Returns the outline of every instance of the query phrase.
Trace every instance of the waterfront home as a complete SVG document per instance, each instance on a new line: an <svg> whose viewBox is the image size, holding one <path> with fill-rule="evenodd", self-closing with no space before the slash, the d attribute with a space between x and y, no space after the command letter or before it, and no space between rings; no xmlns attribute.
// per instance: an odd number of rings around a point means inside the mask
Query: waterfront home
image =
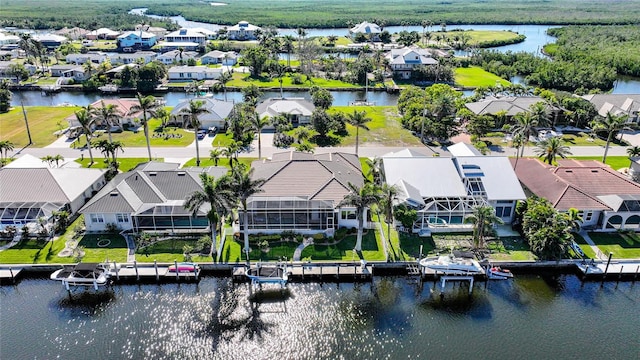
<svg viewBox="0 0 640 360"><path fill-rule="evenodd" d="M5 45L13 44L17 45L20 40L20 37L15 35L7 34L0 32L0 46Z"/></svg>
<svg viewBox="0 0 640 360"><path fill-rule="evenodd" d="M640 123L640 94L590 94L581 96L583 98L591 102L601 117L606 117L609 112L613 115L628 115L627 123Z"/></svg>
<svg viewBox="0 0 640 360"><path fill-rule="evenodd" d="M196 42L171 42L163 41L157 44L157 48L159 48L160 52L164 52L177 50L192 51L198 51L202 46Z"/></svg>
<svg viewBox="0 0 640 360"><path fill-rule="evenodd" d="M220 64L224 66L232 66L236 64L238 58L238 54L232 51L227 52L223 52L218 50L214 50L205 54L201 58L201 62L203 65L214 64Z"/></svg>
<svg viewBox="0 0 640 360"><path fill-rule="evenodd" d="M85 33L85 38L89 40L115 40L121 32L116 31L106 28L99 28L99 29L91 31L86 34Z"/></svg>
<svg viewBox="0 0 640 360"><path fill-rule="evenodd" d="M380 41L379 35L382 33L381 27L377 24L364 21L364 22L360 23L349 29L349 36L353 38L358 34L364 34L368 36L371 36L370 41Z"/></svg>
<svg viewBox="0 0 640 360"><path fill-rule="evenodd" d="M140 65L133 63L131 64L125 64L117 66L105 72L105 73L108 77L112 79L118 76L125 68L129 68L132 70L134 70L140 67Z"/></svg>
<svg viewBox="0 0 640 360"><path fill-rule="evenodd" d="M217 37L217 33L218 32L207 29L199 27L195 27L197 28L190 28L189 30L200 33L201 34L205 36L207 40L213 40Z"/></svg>
<svg viewBox="0 0 640 360"><path fill-rule="evenodd" d="M620 229L628 229L640 232L640 185L606 165L594 160L584 161L569 159L558 159L558 166L549 165L537 159L529 158L520 158L515 171L519 180L528 191L535 195L549 200L556 210L564 212L572 208L578 209L583 221L580 227L590 229L604 231L616 231Z"/></svg>
<svg viewBox="0 0 640 360"><path fill-rule="evenodd" d="M209 223L206 215L210 208L210 204L205 204L200 208L195 216L183 206L185 198L194 192L203 190L199 175L204 172L217 178L227 173L228 169L224 167L190 168L179 168L179 164L173 163L148 162L140 164L131 171L119 174L113 179L79 211L85 216L85 223L87 231L104 231L108 224L113 224L122 230L171 232L206 231Z"/></svg>
<svg viewBox="0 0 640 360"><path fill-rule="evenodd" d="M200 32L196 31L192 29L187 29L183 28L165 35L165 42L189 42L196 43L200 46L204 47L207 39L207 35L205 35Z"/></svg>
<svg viewBox="0 0 640 360"><path fill-rule="evenodd" d="M173 66L168 69L168 73L167 77L169 81L189 81L210 80L214 80L219 78L222 72L222 68L210 68L206 66Z"/></svg>
<svg viewBox="0 0 640 360"><path fill-rule="evenodd" d="M87 73L82 65L76 65L70 64L72 65L52 65L50 68L52 78L53 77L60 77L71 78L77 81L84 81L89 78L89 74Z"/></svg>
<svg viewBox="0 0 640 360"><path fill-rule="evenodd" d="M139 104L138 100L133 98L126 99L124 98L119 99L101 99L89 105L94 109L98 109L102 108L102 103L106 106L110 105L114 105L118 114L117 123L112 125L112 126L121 128L124 124L134 126L139 123L143 117L143 113L139 111L132 112L132 109ZM75 114L73 114L64 119L68 122L70 128L76 128L80 126ZM93 127L102 126L104 124L97 123Z"/></svg>
<svg viewBox="0 0 640 360"><path fill-rule="evenodd" d="M74 64L79 65L85 64L86 62L90 62L94 64L100 64L108 60L108 54L103 52L88 52L84 54L80 53L74 53L68 54L65 58L66 62L70 64Z"/></svg>
<svg viewBox="0 0 640 360"><path fill-rule="evenodd" d="M78 40L84 38L89 31L85 29L77 27L67 28L69 27L65 27L63 28L58 30L54 32L54 34L67 37L68 38L72 40Z"/></svg>
<svg viewBox="0 0 640 360"><path fill-rule="evenodd" d="M18 62L14 60L10 61L0 61L0 79L6 79L12 81L16 81L16 77L11 68L11 64L18 64ZM31 64L24 63L22 64L29 74L30 75L35 74L36 70L36 66Z"/></svg>
<svg viewBox="0 0 640 360"><path fill-rule="evenodd" d="M166 65L170 65L176 63L186 63L188 60L193 59L195 60L199 53L193 51L171 50L173 51L166 52L158 55L156 59Z"/></svg>
<svg viewBox="0 0 640 360"><path fill-rule="evenodd" d="M505 116L510 118L520 113L529 112L531 111L531 106L539 102L545 103L546 109L550 112L559 112L562 110L546 103L545 99L538 96L520 96L516 97L512 96L489 96L477 102L466 103L465 106L475 114L478 115L496 115L504 112Z"/></svg>
<svg viewBox="0 0 640 360"><path fill-rule="evenodd" d="M311 154L292 151L274 154L271 159L258 160L253 162L251 167L255 169L252 175L254 179L266 179L261 191L247 200L248 216L248 228L250 233L278 233L288 229L300 233L323 233L332 237L336 228L343 227L353 228L358 226L355 209L348 207L340 208L339 204L350 191L348 183L361 187L364 182L360 163L356 155L343 153Z"/></svg>
<svg viewBox="0 0 640 360"><path fill-rule="evenodd" d="M260 118L267 117L272 118L283 114L294 126L311 124L311 116L315 108L312 102L303 98L270 98L263 101L256 106L256 111Z"/></svg>
<svg viewBox="0 0 640 360"><path fill-rule="evenodd" d="M158 54L152 51L138 51L134 53L115 53L110 55L109 59L112 65L129 64L136 63L143 64L147 64L153 61L157 58Z"/></svg>
<svg viewBox="0 0 640 360"><path fill-rule="evenodd" d="M164 39L164 36L169 32L167 29L160 27L156 27L150 26L147 24L137 24L135 27L135 31L139 31L141 30L155 35L158 40Z"/></svg>
<svg viewBox="0 0 640 360"><path fill-rule="evenodd" d="M44 47L48 49L52 49L57 48L63 44L68 42L69 40L67 37L53 34L37 34L33 36L33 39L40 42Z"/></svg>
<svg viewBox="0 0 640 360"><path fill-rule="evenodd" d="M230 40L256 40L257 38L256 32L262 29L257 26L251 24L246 21L240 21L239 23L231 27L227 28L227 38Z"/></svg>
<svg viewBox="0 0 640 360"><path fill-rule="evenodd" d="M471 231L473 226L464 222L472 213L475 206L492 206L497 214L507 225L513 221L517 201L526 199L524 192L506 156L483 156L478 153L463 151L465 156L441 157L428 156L412 150L406 149L401 151L382 156L382 178L388 184L397 186L400 191L398 202L416 210L418 217L411 231L423 234L434 232Z"/></svg>
<svg viewBox="0 0 640 360"><path fill-rule="evenodd" d="M9 225L20 227L27 224L36 224L41 217L50 222L54 212L64 210L71 215L75 214L93 194L103 187L105 183L104 170L63 166L64 160L59 168L55 163L51 165L33 156L26 154L0 169L0 224L0 228Z"/></svg>
<svg viewBox="0 0 640 360"><path fill-rule="evenodd" d="M201 129L207 129L213 127L220 129L226 128L227 120L229 116L232 112L235 104L231 101L225 101L209 97L202 97L204 98L186 99L181 100L172 110L170 114L172 121L178 125L183 127L190 122L188 114L183 113L183 109L189 109L189 101L201 101L203 104L203 108L207 110L207 112L200 114L198 117Z"/></svg>
<svg viewBox="0 0 640 360"><path fill-rule="evenodd" d="M131 48L140 49L138 48L148 49L155 45L157 41L156 35L148 32L142 31L130 31L122 34L117 37L117 44L118 48L122 49L127 48Z"/></svg>
<svg viewBox="0 0 640 360"><path fill-rule="evenodd" d="M388 60L394 76L404 79L409 79L412 77L412 73L420 66L431 66L439 64L438 60L434 59L430 50L411 47L404 47L406 48L395 49L391 49L386 57Z"/></svg>

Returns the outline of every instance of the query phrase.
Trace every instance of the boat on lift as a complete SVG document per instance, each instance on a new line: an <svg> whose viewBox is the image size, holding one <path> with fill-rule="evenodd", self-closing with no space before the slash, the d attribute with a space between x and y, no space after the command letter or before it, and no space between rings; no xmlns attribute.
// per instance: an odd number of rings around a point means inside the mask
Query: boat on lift
<svg viewBox="0 0 640 360"><path fill-rule="evenodd" d="M424 267L434 270L438 273L442 273L446 275L471 275L482 274L484 271L480 264L475 259L456 257L452 254L445 256L440 256L436 258L427 258L420 260L419 264Z"/></svg>
<svg viewBox="0 0 640 360"><path fill-rule="evenodd" d="M61 281L65 288L69 291L71 287L84 286L90 286L97 290L98 288L110 284L111 280L110 264L94 263L80 263L72 266L66 266L56 271L49 276L51 280Z"/></svg>
<svg viewBox="0 0 640 360"><path fill-rule="evenodd" d="M265 265L258 262L256 265L251 267L246 270L246 276L251 280L253 285L269 283L280 284L283 288L286 284L291 270L284 264L271 264Z"/></svg>

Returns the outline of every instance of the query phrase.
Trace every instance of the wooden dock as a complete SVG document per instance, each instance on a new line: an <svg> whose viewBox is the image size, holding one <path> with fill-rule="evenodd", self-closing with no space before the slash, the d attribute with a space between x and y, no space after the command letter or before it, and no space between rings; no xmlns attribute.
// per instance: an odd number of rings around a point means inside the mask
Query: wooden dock
<svg viewBox="0 0 640 360"><path fill-rule="evenodd" d="M0 268L0 282L4 283L6 282L15 283L18 277L19 277L23 270L22 268L15 268L9 267L7 268Z"/></svg>
<svg viewBox="0 0 640 360"><path fill-rule="evenodd" d="M290 272L288 279L292 282L321 281L334 282L350 282L371 281L373 278L373 266L369 264L355 263L326 264L316 263L298 263L287 265ZM233 268L233 280L239 282L248 282L249 278L246 275L247 266L237 266Z"/></svg>
<svg viewBox="0 0 640 360"><path fill-rule="evenodd" d="M630 261L612 260L614 261L576 263L576 266L583 275L588 278L603 278L607 277L616 278L627 278L631 277L636 278L640 275L640 261Z"/></svg>
<svg viewBox="0 0 640 360"><path fill-rule="evenodd" d="M113 264L111 271L112 275L111 278L115 283L135 280L139 282L144 281L169 282L173 281L177 282L186 281L198 281L202 270L199 268L195 271L170 271L169 267L172 265L164 264L150 263L139 264L135 262L132 264ZM176 266L178 264L172 264Z"/></svg>

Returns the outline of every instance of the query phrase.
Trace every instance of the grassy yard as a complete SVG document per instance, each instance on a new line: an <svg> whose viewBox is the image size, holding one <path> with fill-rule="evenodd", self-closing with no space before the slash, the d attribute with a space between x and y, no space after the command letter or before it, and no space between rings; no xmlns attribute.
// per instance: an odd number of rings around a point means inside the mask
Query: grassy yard
<svg viewBox="0 0 640 360"><path fill-rule="evenodd" d="M106 260L120 262L126 262L128 253L126 241L120 234L86 234L80 240L77 246L84 247L85 255L82 259L83 262L102 262ZM105 242L109 244L108 246L104 246Z"/></svg>
<svg viewBox="0 0 640 360"><path fill-rule="evenodd" d="M421 146L419 140L400 124L397 108L393 106L333 106L330 111L338 111L347 114L351 113L355 110L360 111L365 111L368 117L373 120L366 124L369 130L359 129L359 142L360 146L372 145L393 146L403 147L406 146ZM356 129L347 123L347 128L349 135L341 140L340 146L354 146Z"/></svg>
<svg viewBox="0 0 640 360"><path fill-rule="evenodd" d="M31 135L33 142L32 147L43 147L48 145L57 139L55 132L61 129L68 127L68 122L64 119L80 109L77 107L59 107L37 106L26 106L25 108ZM8 113L0 114L0 139L12 142L17 150L29 144L24 117L21 107L15 106Z"/></svg>
<svg viewBox="0 0 640 360"><path fill-rule="evenodd" d="M193 131L188 131L182 128L168 127L163 130L161 126L161 121L157 119L153 119L149 121L149 129L150 143L151 147L183 147L195 142L195 137ZM146 147L146 139L142 127L135 130L127 130L120 133L112 133L112 140L119 141L126 147ZM95 132L92 139L92 143L102 139L108 139L108 134L105 132ZM76 147L83 147L86 143L84 136L80 136L76 142Z"/></svg>
<svg viewBox="0 0 640 360"><path fill-rule="evenodd" d="M361 86L352 84L337 80L332 80L320 78L311 78L310 81L304 81L303 84L293 84L292 76L283 76L283 87L288 88L309 88L314 85L316 85L322 88L360 88ZM253 78L246 73L233 73L233 79L226 85L230 87L238 87L242 88L253 84L259 87L279 88L280 84L277 78L272 79L267 77ZM303 76L303 80L307 80L307 76Z"/></svg>
<svg viewBox="0 0 640 360"><path fill-rule="evenodd" d="M528 244L524 239L517 237L506 237L487 242L487 248L491 251L489 258L492 260L512 260L516 261L529 260L534 260L536 259L535 255L531 252Z"/></svg>
<svg viewBox="0 0 640 360"><path fill-rule="evenodd" d="M65 243L61 238L54 241L41 241L33 239L32 240L22 241L11 248L0 252L0 263L5 264L32 264L55 263L69 263L73 262L73 258L61 258L56 255L65 248Z"/></svg>
<svg viewBox="0 0 640 360"><path fill-rule="evenodd" d="M148 162L148 158L118 158L119 166L119 171L126 172L131 170L141 163ZM104 162L104 159L100 157L96 157L96 154L94 154L94 163L90 168L104 169L108 168L108 164ZM89 167L90 160L87 156L83 160L77 159L76 162L80 163L84 167ZM154 159L154 161L163 162L165 160L161 158L159 159Z"/></svg>
<svg viewBox="0 0 640 360"><path fill-rule="evenodd" d="M190 240L171 238L173 239L160 241L143 248L138 248L136 252L136 260L139 262L152 262L155 260L167 263L176 261L180 262L185 260L183 249L185 245L196 247L197 240ZM214 259L210 257L197 255L192 257L192 261L201 262L210 262Z"/></svg>
<svg viewBox="0 0 640 360"><path fill-rule="evenodd" d="M209 159L209 154L201 154L201 160L200 167L216 166L213 160ZM253 161L258 159L257 158L245 157L239 157L238 159L240 163L250 166ZM229 158L221 157L218 162L218 166L225 166L230 168L229 163ZM192 158L184 164L183 168L184 167L196 166L196 159Z"/></svg>
<svg viewBox="0 0 640 360"><path fill-rule="evenodd" d="M606 163L608 165L613 169L616 170L623 168L628 168L630 164L629 158L625 156L607 156ZM601 162L603 156L596 156L594 157L572 157L573 159L582 160L595 160Z"/></svg>
<svg viewBox="0 0 640 360"><path fill-rule="evenodd" d="M640 235L636 233L602 233L590 232L589 236L602 252L607 255L612 252L614 258L629 258L640 259Z"/></svg>
<svg viewBox="0 0 640 360"><path fill-rule="evenodd" d="M455 85L467 88L473 88L481 86L494 86L497 82L505 86L510 84L510 82L501 78L496 75L486 71L481 68L472 66L467 68L455 68Z"/></svg>
<svg viewBox="0 0 640 360"><path fill-rule="evenodd" d="M597 258L595 253L592 248L584 239L581 235L575 233L573 234L574 240L579 246L587 258L593 259Z"/></svg>
<svg viewBox="0 0 640 360"><path fill-rule="evenodd" d="M472 30L468 31L464 31L463 34L470 36L470 44L477 44L492 41L498 41L511 40L517 38L518 34L514 32L508 31L485 31ZM457 32L446 32L447 36L451 38L451 37L455 36Z"/></svg>

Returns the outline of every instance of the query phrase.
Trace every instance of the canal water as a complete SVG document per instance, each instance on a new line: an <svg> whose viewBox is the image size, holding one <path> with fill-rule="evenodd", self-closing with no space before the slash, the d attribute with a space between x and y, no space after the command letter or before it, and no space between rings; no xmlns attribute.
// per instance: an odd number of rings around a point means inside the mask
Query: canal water
<svg viewBox="0 0 640 360"><path fill-rule="evenodd" d="M520 275L514 281L477 283L470 298L465 285L447 285L445 298L441 299L432 282L425 282L422 288L414 281L403 277L376 277L372 284L289 284L285 293L269 288L258 296L250 296L249 284L233 284L229 278L205 277L197 284L133 285L116 286L110 291L69 296L59 283L42 279L24 279L16 285L0 287L0 359L165 359L183 359L200 358L223 359L502 359L524 358L529 359L637 359L640 355L640 344L637 337L640 330L640 287L633 282L582 283L574 275L560 275L545 277Z"/></svg>

